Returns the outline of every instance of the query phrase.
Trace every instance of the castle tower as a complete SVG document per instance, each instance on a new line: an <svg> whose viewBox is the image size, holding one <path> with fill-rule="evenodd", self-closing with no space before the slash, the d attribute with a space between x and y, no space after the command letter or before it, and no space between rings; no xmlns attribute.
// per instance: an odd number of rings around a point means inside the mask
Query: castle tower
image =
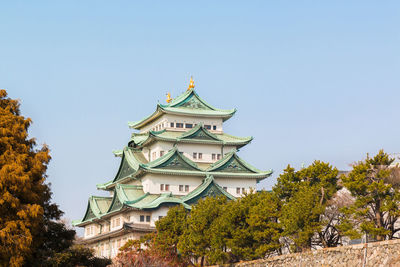
<svg viewBox="0 0 400 267"><path fill-rule="evenodd" d="M215 108L200 98L196 92L193 79L191 79L188 89L182 94L174 99L168 93L167 104L157 104L155 112L142 120L129 123L129 127L138 131L133 133L130 140L125 148L113 153L121 159L120 166L114 178L106 183L96 185L98 189L108 191L111 195L107 197L90 196L86 212L82 219L74 222L74 226L85 227L83 243L95 249L97 256L115 257L119 249L128 239L137 239L147 233L155 230L155 222L167 214L168 209L175 205L182 205L188 209L200 199L209 196L223 195L233 200L252 188L255 189L258 182L270 176L273 171L260 171L246 162L237 155L238 149L250 143L253 137L236 137L223 132L223 123L234 115L236 109L227 110Z"/></svg>

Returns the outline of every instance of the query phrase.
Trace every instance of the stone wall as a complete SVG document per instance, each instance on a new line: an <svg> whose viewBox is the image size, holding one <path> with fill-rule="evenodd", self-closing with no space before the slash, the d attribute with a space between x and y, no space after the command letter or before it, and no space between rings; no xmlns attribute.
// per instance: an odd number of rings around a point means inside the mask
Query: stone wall
<svg viewBox="0 0 400 267"><path fill-rule="evenodd" d="M357 266L380 267L400 267L400 240L390 240L379 242L339 247L315 250L309 252L289 254L273 257L266 259L247 262L242 262L225 266L244 267L259 267L263 266L274 267L280 266L287 267L307 267L311 266L324 267L338 266L349 267Z"/></svg>

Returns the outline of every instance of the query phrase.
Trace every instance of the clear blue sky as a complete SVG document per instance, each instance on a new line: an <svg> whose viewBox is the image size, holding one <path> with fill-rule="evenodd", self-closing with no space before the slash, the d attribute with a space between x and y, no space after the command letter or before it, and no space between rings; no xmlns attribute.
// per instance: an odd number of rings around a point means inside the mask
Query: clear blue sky
<svg viewBox="0 0 400 267"><path fill-rule="evenodd" d="M89 194L100 194L94 185L112 179L118 168L118 158L113 157L112 150L122 148L128 141L131 131L127 126L128 121L137 120L153 112L158 99L162 103L168 90L175 96L186 89L190 75L194 76L197 92L210 103L221 108L238 108L236 115L226 123L225 130L230 134L255 137L254 141L239 153L244 159L261 169L274 169L274 177L261 183L260 187L270 188L283 168L290 163L297 168L316 159L327 161L341 169L349 169L349 164L363 158L367 152L376 153L381 147L388 152L400 152L400 127L398 119L400 111L400 1L291 1L110 1L1 1L0 6L0 88L7 89L11 97L21 99L23 114L32 118L31 136L50 146L52 158L48 173L56 201L66 213L68 219L78 219L83 216Z"/></svg>

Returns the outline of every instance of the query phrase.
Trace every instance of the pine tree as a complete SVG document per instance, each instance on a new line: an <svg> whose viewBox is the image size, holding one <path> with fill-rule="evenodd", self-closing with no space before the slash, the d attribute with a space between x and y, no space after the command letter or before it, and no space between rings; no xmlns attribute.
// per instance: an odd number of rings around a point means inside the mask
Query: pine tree
<svg viewBox="0 0 400 267"><path fill-rule="evenodd" d="M380 241L386 239L393 239L395 234L400 230L400 228L396 227L400 216L400 188L398 167L392 165L394 159L392 158L381 149L378 154L372 158L368 157L363 161L359 162L353 166L353 170L347 175L342 176L343 185L350 191L355 200L353 204L343 209L347 217L341 226L341 230L347 235L353 238L359 237L363 234L367 234L375 238Z"/></svg>
<svg viewBox="0 0 400 267"><path fill-rule="evenodd" d="M5 90L0 90L0 264L3 266L21 266L26 258L31 255L35 236L39 233L43 220L44 208L44 203L49 200L49 189L45 182L47 165L50 159L49 150L46 145L37 150L35 139L29 138L27 130L31 123L31 119L20 116L19 101L8 98Z"/></svg>
<svg viewBox="0 0 400 267"><path fill-rule="evenodd" d="M284 230L283 235L291 239L292 251L302 251L311 249L315 241L315 236L319 237L317 241L319 246L320 245L325 247L329 245L323 243L322 233L324 228L324 213L329 200L333 197L339 188L338 183L338 170L327 163L319 161L314 161L312 165L297 171L293 168L289 166L284 170L284 173L279 176L277 184L273 188L274 193L283 201L282 208L282 214L280 221Z"/></svg>

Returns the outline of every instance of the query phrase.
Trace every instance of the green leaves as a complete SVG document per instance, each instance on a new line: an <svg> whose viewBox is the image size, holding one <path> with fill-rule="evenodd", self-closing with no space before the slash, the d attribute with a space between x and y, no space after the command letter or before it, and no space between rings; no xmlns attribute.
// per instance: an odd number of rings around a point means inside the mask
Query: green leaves
<svg viewBox="0 0 400 267"><path fill-rule="evenodd" d="M293 251L299 251L311 249L314 235L323 236L322 231L325 223L323 215L328 201L333 197L340 187L338 186L337 181L338 170L327 163L316 161L311 165L298 171L289 166L284 171L284 173L279 176L277 184L273 188L274 193L282 200L282 214L279 219L283 229L283 236L289 237L291 246ZM324 242L320 239L319 244L324 246Z"/></svg>
<svg viewBox="0 0 400 267"><path fill-rule="evenodd" d="M400 194L398 188L399 173L397 166L391 166L394 160L381 149L378 154L372 158L369 157L353 166L353 170L347 175L341 177L343 184L351 193L355 199L354 204L342 210L347 216L346 224L341 227L345 234L351 236L360 236L365 233L370 235L378 240L391 239L398 230L394 227L400 215L399 207L400 203ZM356 230L349 228L350 223Z"/></svg>

